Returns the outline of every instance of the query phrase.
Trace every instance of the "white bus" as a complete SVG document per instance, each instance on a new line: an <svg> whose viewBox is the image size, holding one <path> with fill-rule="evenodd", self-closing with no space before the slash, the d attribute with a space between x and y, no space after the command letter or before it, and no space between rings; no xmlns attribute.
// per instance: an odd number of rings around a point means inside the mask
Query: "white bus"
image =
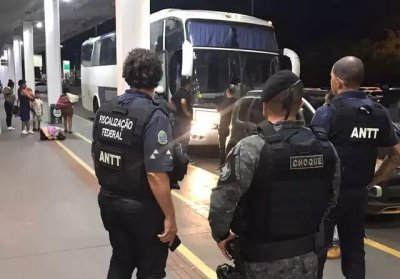
<svg viewBox="0 0 400 279"><path fill-rule="evenodd" d="M242 96L249 91L261 88L270 75L280 69L280 58L284 55L290 58L292 65L292 69L296 74L300 75L300 65L298 56L292 51L288 49L281 51L278 47L273 27L271 22L244 15L222 12L167 9L158 12L151 15L151 26L150 43L151 49L158 54L163 63L164 76L157 90L166 92L165 96L170 99L179 88L181 77L190 76L194 82L194 113L190 145L213 145L218 144L218 136L217 127L219 120L219 115L216 110L217 105L224 96L224 92L229 84L236 84L238 88L238 97ZM103 102L117 96L116 49L116 41L115 32L106 35L90 39L83 43L81 56L82 94L83 105L87 110L96 111Z"/></svg>

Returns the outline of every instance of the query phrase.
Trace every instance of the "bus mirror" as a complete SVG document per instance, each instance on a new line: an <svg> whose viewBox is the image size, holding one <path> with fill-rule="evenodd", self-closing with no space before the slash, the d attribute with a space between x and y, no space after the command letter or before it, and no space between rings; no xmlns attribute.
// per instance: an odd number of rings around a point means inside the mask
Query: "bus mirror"
<svg viewBox="0 0 400 279"><path fill-rule="evenodd" d="M297 53L290 49L286 48L284 49L283 50L283 55L289 58L291 62L292 70L292 72L296 74L299 78L300 76L300 60L298 55L297 54Z"/></svg>
<svg viewBox="0 0 400 279"><path fill-rule="evenodd" d="M182 46L182 76L191 77L193 74L193 59L194 53L192 44L188 41L185 41Z"/></svg>
<svg viewBox="0 0 400 279"><path fill-rule="evenodd" d="M161 85L160 85L156 87L155 91L157 94L161 94L165 93L165 88Z"/></svg>

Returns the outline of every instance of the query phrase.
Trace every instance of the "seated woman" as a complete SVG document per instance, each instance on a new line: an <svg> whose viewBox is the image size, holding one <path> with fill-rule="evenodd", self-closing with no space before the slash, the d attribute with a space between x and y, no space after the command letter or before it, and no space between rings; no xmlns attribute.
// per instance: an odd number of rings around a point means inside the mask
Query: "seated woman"
<svg viewBox="0 0 400 279"><path fill-rule="evenodd" d="M40 129L40 139L43 140L64 140L65 138L65 136L64 129L54 126L49 126Z"/></svg>

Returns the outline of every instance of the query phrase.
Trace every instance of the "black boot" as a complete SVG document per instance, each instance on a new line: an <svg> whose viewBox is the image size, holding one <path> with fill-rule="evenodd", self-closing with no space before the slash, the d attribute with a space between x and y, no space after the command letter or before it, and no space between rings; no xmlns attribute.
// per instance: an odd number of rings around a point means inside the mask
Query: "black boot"
<svg viewBox="0 0 400 279"><path fill-rule="evenodd" d="M176 190L180 190L181 189L178 183L176 181L175 183L171 183L170 188Z"/></svg>

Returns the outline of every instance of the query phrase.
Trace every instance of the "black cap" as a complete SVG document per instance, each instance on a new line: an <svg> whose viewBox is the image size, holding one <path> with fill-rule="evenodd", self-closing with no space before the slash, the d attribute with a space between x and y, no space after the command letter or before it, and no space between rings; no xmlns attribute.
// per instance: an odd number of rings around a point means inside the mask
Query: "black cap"
<svg viewBox="0 0 400 279"><path fill-rule="evenodd" d="M261 100L263 102L267 102L274 97L284 90L292 87L296 85L301 83L301 81L297 75L292 72L288 70L283 70L276 73L270 77L267 81L265 85L262 93Z"/></svg>

